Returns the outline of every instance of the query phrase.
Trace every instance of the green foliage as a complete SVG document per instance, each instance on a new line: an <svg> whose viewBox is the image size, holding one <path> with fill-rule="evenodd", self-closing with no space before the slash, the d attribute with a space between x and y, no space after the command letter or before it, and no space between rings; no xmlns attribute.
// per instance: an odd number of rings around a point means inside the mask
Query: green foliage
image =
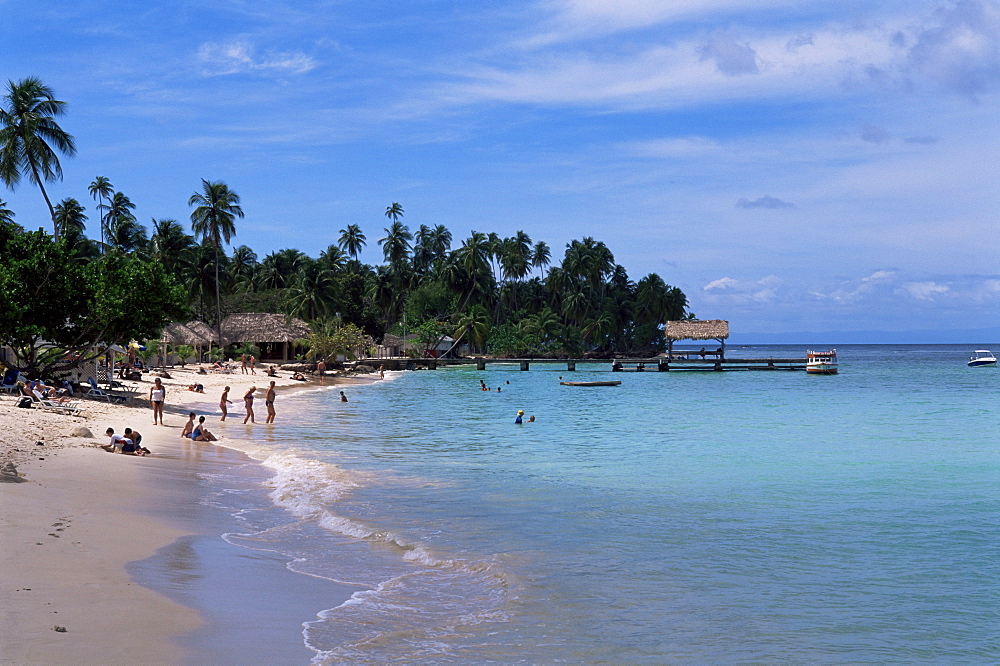
<svg viewBox="0 0 1000 666"><path fill-rule="evenodd" d="M189 345L178 345L173 348L173 353L178 359L179 365L184 366L189 358L193 357L196 351L194 347Z"/></svg>
<svg viewBox="0 0 1000 666"><path fill-rule="evenodd" d="M45 372L59 362L55 352L41 345L43 341L72 352L82 352L86 358L98 344L158 337L167 322L184 317L185 293L164 271L161 265L117 254L109 255L85 264L78 261L75 254L63 240L55 242L43 232L19 233L6 226L0 226L0 276L0 341L17 350L19 367Z"/></svg>
<svg viewBox="0 0 1000 666"><path fill-rule="evenodd" d="M435 348L443 338L450 334L453 327L446 321L440 321L433 320L427 321L410 331L416 336L416 341L420 351Z"/></svg>
<svg viewBox="0 0 1000 666"><path fill-rule="evenodd" d="M320 359L329 359L341 354L350 359L356 359L359 353L363 354L369 351L369 338L360 327L353 324L346 324L336 329L313 333L308 339L310 352Z"/></svg>
<svg viewBox="0 0 1000 666"><path fill-rule="evenodd" d="M506 323L491 328L487 345L487 350L489 354L496 356L519 357L535 355L540 347L540 340L536 334L525 332L521 327Z"/></svg>

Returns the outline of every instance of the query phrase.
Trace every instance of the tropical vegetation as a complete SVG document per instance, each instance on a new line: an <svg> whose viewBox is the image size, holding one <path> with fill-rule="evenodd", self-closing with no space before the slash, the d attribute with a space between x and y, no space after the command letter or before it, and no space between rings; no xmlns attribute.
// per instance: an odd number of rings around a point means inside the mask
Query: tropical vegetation
<svg viewBox="0 0 1000 666"><path fill-rule="evenodd" d="M181 315L202 319L217 329L225 316L237 312L279 312L308 321L316 333L310 345L314 353L345 352L348 340L414 333L419 346L432 350L449 338L452 348L466 343L475 352L506 356L575 356L662 350L664 321L689 317L686 295L654 273L633 281L605 243L588 236L569 242L558 259L546 242L514 229L508 236L475 230L458 241L444 225L420 225L414 233L406 223L403 205L393 201L386 209L383 230L376 235L383 262L372 266L359 260L369 238L358 223L343 224L337 241L312 256L293 248L278 249L262 256L246 245L230 246L244 213L238 194L223 182L203 179L188 199L190 228L170 218L153 218L148 228L134 217L135 204L104 176L98 176L86 188L95 205L92 219L78 198L66 198L51 207L54 233L45 249L38 233L25 233L14 221L14 213L0 200L0 230L11 247L0 250L6 258L15 252L40 253L30 261L57 260L66 272L32 272L34 285L72 319L89 311L83 306L64 310L59 295L71 289L66 277L86 276L83 300L109 297L95 291L101 280L132 279L140 273L160 287L142 286L125 295L120 285L106 293L122 295L121 310L148 312L153 320L129 329L129 338L157 337L157 327ZM72 155L72 140L51 121L64 108L36 78L11 85L0 120L0 176L13 188L23 172L39 187L61 170L47 142ZM14 321L39 323L41 311L7 307L0 329L0 343L23 346L41 338L79 346L86 338L124 331L90 329L72 340L57 334L57 321L29 333L12 327ZM7 261L4 275L26 267ZM100 232L93 240L87 233L91 220ZM11 278L0 287L12 290ZM22 106L36 111L22 114Z"/></svg>

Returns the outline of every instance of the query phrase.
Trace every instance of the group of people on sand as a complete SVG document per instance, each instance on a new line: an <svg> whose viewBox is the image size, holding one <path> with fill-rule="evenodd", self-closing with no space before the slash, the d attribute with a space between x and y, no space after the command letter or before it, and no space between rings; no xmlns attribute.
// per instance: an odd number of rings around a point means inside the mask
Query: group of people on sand
<svg viewBox="0 0 1000 666"><path fill-rule="evenodd" d="M183 438L189 438L193 441L211 442L217 441L217 437L206 428L204 424L206 419L205 416L199 416L197 424L195 423L196 413L190 411L188 420L185 424L180 435Z"/></svg>
<svg viewBox="0 0 1000 666"><path fill-rule="evenodd" d="M123 435L116 434L113 428L109 427L105 433L110 439L109 443L102 446L105 450L113 453L118 452L128 455L144 456L150 454L150 450L140 445L142 437L140 433L130 428L126 427Z"/></svg>

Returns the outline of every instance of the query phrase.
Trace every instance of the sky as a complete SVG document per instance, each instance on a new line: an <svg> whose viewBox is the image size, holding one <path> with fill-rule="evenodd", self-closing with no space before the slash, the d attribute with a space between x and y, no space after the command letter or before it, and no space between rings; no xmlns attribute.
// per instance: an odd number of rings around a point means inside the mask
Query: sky
<svg viewBox="0 0 1000 666"><path fill-rule="evenodd" d="M728 320L735 339L750 332L779 338L807 333L846 338L864 331L891 341L987 342L962 336L1000 334L1000 1L994 0L548 0L468 1L166 0L154 3L60 0L0 0L0 83L36 75L68 104L59 124L76 138L77 156L62 158L64 179L47 187L54 202L72 196L88 208L94 235L97 215L86 186L101 174L135 203L139 222L170 218L190 226L188 199L206 180L223 181L240 196L244 214L232 243L249 245L261 256L290 246L316 257L350 224L358 224L369 239L362 260L380 264L387 205L399 202L408 227L444 224L458 244L474 230L546 241L559 261L568 242L588 236L604 242L634 281L653 272L685 292L698 318ZM39 190L25 180L16 190L0 192L26 228L51 227ZM931 331L937 339L908 340L914 331Z"/></svg>

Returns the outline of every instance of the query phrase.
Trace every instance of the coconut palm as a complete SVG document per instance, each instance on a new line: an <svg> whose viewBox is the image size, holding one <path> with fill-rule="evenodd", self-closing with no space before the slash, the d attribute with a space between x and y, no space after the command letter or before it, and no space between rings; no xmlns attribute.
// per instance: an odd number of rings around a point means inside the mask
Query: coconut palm
<svg viewBox="0 0 1000 666"><path fill-rule="evenodd" d="M149 242L148 251L150 259L163 265L168 272L176 275L183 265L187 256L187 252L195 243L193 238L185 233L182 226L174 219L158 219L152 218L153 232Z"/></svg>
<svg viewBox="0 0 1000 666"><path fill-rule="evenodd" d="M51 182L62 178L62 170L56 151L72 157L76 151L74 139L56 123L55 117L64 114L66 104L54 98L52 90L35 77L29 77L18 82L8 81L8 91L3 99L4 107L0 109L0 177L9 188L13 189L24 174L40 189L53 221L55 239L59 232L54 208L44 188L43 181Z"/></svg>
<svg viewBox="0 0 1000 666"><path fill-rule="evenodd" d="M7 203L0 199L0 225L11 225L18 226L14 220L15 214L13 211L7 208Z"/></svg>
<svg viewBox="0 0 1000 666"><path fill-rule="evenodd" d="M338 242L338 246L342 249L346 251L349 256L356 260L361 250L366 246L366 237L358 225L354 224L350 224L344 229L340 230L341 235Z"/></svg>
<svg viewBox="0 0 1000 666"><path fill-rule="evenodd" d="M219 346L222 347L221 318L221 299L219 273L221 245L230 241L235 232L234 218L243 218L244 214L239 204L239 196L228 188L222 181L212 182L202 179L202 192L194 192L189 199L188 206L197 206L191 215L192 229L195 234L202 236L204 244L214 246L216 261L216 273L215 278L217 327Z"/></svg>
<svg viewBox="0 0 1000 666"><path fill-rule="evenodd" d="M97 176L93 182L89 185L88 190L92 197L98 202L97 209L99 214L99 218L101 231L101 243L103 247L105 241L106 217L107 213L110 209L110 205L114 190L113 186L107 178L103 176ZM104 203L105 198L109 203Z"/></svg>
<svg viewBox="0 0 1000 666"><path fill-rule="evenodd" d="M384 214L394 222L398 222L399 218L403 216L404 211L401 205L397 202L393 202L390 206L388 206Z"/></svg>
<svg viewBox="0 0 1000 666"><path fill-rule="evenodd" d="M66 198L54 207L56 224L58 229L58 235L66 239L69 245L75 245L82 239L85 228L85 223L88 218L82 205L75 198Z"/></svg>
<svg viewBox="0 0 1000 666"><path fill-rule="evenodd" d="M102 239L106 237L108 246L115 246L111 239L116 233L116 227L121 226L125 229L131 229L136 218L132 212L136 206L123 192L115 192L110 198L107 212L102 221Z"/></svg>
<svg viewBox="0 0 1000 666"><path fill-rule="evenodd" d="M406 225L394 220L390 226L385 228L386 236L378 241L383 250L384 258L391 268L400 269L408 255L413 236Z"/></svg>
<svg viewBox="0 0 1000 666"><path fill-rule="evenodd" d="M532 253L531 266L542 271L549 265L551 258L551 252L549 246L543 241L538 241L534 246Z"/></svg>

